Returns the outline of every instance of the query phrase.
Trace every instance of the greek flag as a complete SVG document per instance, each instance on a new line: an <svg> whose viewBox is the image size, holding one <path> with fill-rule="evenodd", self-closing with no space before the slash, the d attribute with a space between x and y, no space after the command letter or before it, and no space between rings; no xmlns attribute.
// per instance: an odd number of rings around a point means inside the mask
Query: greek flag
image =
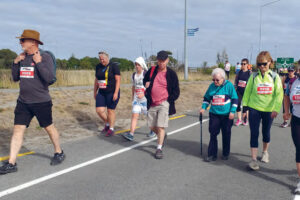
<svg viewBox="0 0 300 200"><path fill-rule="evenodd" d="M195 34L195 32L199 31L199 28L196 28L192 29L187 29L187 36L194 36Z"/></svg>

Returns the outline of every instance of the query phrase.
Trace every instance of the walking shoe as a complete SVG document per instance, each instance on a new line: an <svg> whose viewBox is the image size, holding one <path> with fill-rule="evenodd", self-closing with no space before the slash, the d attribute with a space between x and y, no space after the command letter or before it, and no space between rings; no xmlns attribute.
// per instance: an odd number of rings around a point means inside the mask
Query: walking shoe
<svg viewBox="0 0 300 200"><path fill-rule="evenodd" d="M286 121L284 122L280 125L281 128L285 128L288 127L288 123Z"/></svg>
<svg viewBox="0 0 300 200"><path fill-rule="evenodd" d="M161 149L157 149L155 154L155 158L158 159L162 159L163 157L163 153Z"/></svg>
<svg viewBox="0 0 300 200"><path fill-rule="evenodd" d="M102 129L101 133L103 133L103 134L107 132L109 130L109 126L105 125L106 126Z"/></svg>
<svg viewBox="0 0 300 200"><path fill-rule="evenodd" d="M126 139L130 141L132 141L134 138L135 137L131 134L127 132L126 134L125 132L122 136Z"/></svg>
<svg viewBox="0 0 300 200"><path fill-rule="evenodd" d="M242 123L242 121L238 119L235 124L237 126L241 125Z"/></svg>
<svg viewBox="0 0 300 200"><path fill-rule="evenodd" d="M245 126L249 125L248 124L248 120L246 120L241 123Z"/></svg>
<svg viewBox="0 0 300 200"><path fill-rule="evenodd" d="M223 160L228 160L229 158L229 156L224 156L224 155L220 158Z"/></svg>
<svg viewBox="0 0 300 200"><path fill-rule="evenodd" d="M300 195L300 180L297 185L295 190L294 191L295 196L296 195Z"/></svg>
<svg viewBox="0 0 300 200"><path fill-rule="evenodd" d="M2 164L4 165L0 167L0 174L5 174L15 172L17 171L17 164L15 163L14 165L10 163L7 161Z"/></svg>
<svg viewBox="0 0 300 200"><path fill-rule="evenodd" d="M217 160L217 156L208 156L203 160L206 162L216 161Z"/></svg>
<svg viewBox="0 0 300 200"><path fill-rule="evenodd" d="M268 152L262 152L261 162L268 163L269 161L269 156Z"/></svg>
<svg viewBox="0 0 300 200"><path fill-rule="evenodd" d="M53 159L52 157L50 165L55 165L59 164L63 162L65 158L65 155L63 151L60 153L55 153Z"/></svg>
<svg viewBox="0 0 300 200"><path fill-rule="evenodd" d="M156 136L156 133L154 131L150 131L147 135L147 137L148 137L152 138Z"/></svg>
<svg viewBox="0 0 300 200"><path fill-rule="evenodd" d="M109 129L106 134L106 135L104 136L109 137L114 135L114 131L110 129Z"/></svg>
<svg viewBox="0 0 300 200"><path fill-rule="evenodd" d="M249 168L255 171L258 170L259 170L259 166L257 160L252 160L249 164Z"/></svg>

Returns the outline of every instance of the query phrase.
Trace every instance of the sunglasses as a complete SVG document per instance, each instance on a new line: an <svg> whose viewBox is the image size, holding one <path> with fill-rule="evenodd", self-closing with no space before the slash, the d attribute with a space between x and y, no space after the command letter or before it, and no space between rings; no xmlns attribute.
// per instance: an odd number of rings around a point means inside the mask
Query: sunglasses
<svg viewBox="0 0 300 200"><path fill-rule="evenodd" d="M241 63L241 65L247 65L249 63Z"/></svg>
<svg viewBox="0 0 300 200"><path fill-rule="evenodd" d="M25 41L25 39L23 38L18 40L21 42L19 43L24 43Z"/></svg>
<svg viewBox="0 0 300 200"><path fill-rule="evenodd" d="M212 79L213 82L220 82L220 79Z"/></svg>
<svg viewBox="0 0 300 200"><path fill-rule="evenodd" d="M288 72L294 72L294 70L288 70Z"/></svg>
<svg viewBox="0 0 300 200"><path fill-rule="evenodd" d="M265 66L269 63L266 62L264 63L257 63L257 65L258 67L263 66Z"/></svg>

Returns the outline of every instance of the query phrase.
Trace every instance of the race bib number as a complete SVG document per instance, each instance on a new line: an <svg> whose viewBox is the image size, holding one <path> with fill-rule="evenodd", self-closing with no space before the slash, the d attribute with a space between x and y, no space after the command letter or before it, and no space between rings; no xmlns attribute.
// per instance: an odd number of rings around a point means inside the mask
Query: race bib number
<svg viewBox="0 0 300 200"><path fill-rule="evenodd" d="M245 88L247 83L246 81L240 80L239 79L238 86L239 87Z"/></svg>
<svg viewBox="0 0 300 200"><path fill-rule="evenodd" d="M287 83L284 83L283 88L284 90L287 89Z"/></svg>
<svg viewBox="0 0 300 200"><path fill-rule="evenodd" d="M34 67L21 67L20 70L20 78L34 78Z"/></svg>
<svg viewBox="0 0 300 200"><path fill-rule="evenodd" d="M225 95L215 95L213 96L212 105L220 106L225 105Z"/></svg>
<svg viewBox="0 0 300 200"><path fill-rule="evenodd" d="M107 84L105 80L98 80L98 87L101 89L106 89L107 88Z"/></svg>
<svg viewBox="0 0 300 200"><path fill-rule="evenodd" d="M272 90L273 90L272 84L268 83L260 83L262 84L258 84L257 89L257 94L263 95L268 94L272 94Z"/></svg>

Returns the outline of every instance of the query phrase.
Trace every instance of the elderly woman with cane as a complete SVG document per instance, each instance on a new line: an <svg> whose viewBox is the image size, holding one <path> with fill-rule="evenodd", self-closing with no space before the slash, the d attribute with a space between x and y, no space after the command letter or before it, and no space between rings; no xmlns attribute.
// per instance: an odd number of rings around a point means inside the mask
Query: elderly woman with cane
<svg viewBox="0 0 300 200"><path fill-rule="evenodd" d="M225 80L225 71L220 68L215 68L212 73L212 78L213 83L209 87L205 94L202 106L200 110L200 115L204 113L210 103L211 105L209 112L209 124L210 140L208 148L208 154L204 161L209 162L217 160L218 146L217 136L219 133L222 129L222 143L223 151L222 160L228 160L229 158L230 150L231 130L233 123L234 115L237 108L238 98L237 94L233 85L229 80Z"/></svg>

